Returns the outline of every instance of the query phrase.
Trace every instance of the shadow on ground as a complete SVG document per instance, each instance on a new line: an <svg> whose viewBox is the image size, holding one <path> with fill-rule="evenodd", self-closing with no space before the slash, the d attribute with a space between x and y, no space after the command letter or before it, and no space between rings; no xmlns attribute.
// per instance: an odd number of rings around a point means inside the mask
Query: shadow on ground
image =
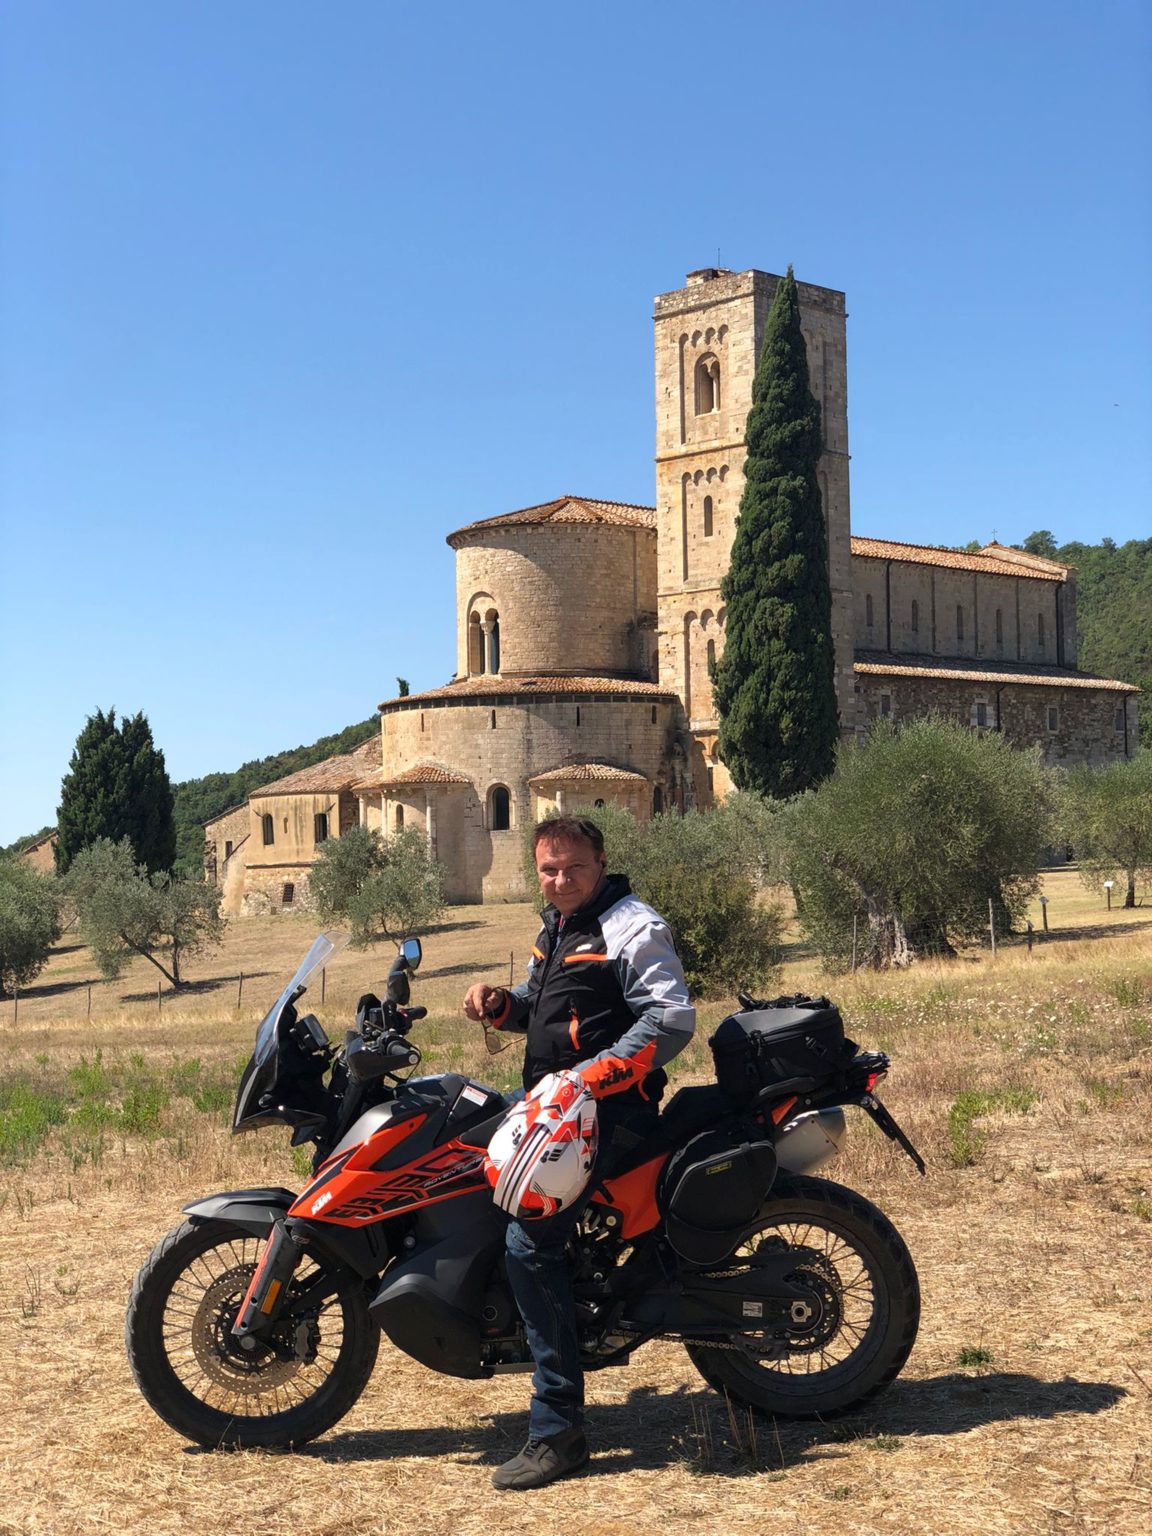
<svg viewBox="0 0 1152 1536"><path fill-rule="evenodd" d="M477 960L431 970L420 970L418 977L418 982L459 976L483 979L484 972L493 970L492 961Z"/></svg>
<svg viewBox="0 0 1152 1536"><path fill-rule="evenodd" d="M226 987L236 988L239 980L237 974L223 977L202 979L182 983L179 989L174 991L167 979L162 982L163 995L166 999L207 995ZM156 997L155 988L147 991L120 995L119 1002L124 1003L146 1003L154 1001ZM268 978L271 972L244 972L244 984Z"/></svg>
<svg viewBox="0 0 1152 1536"><path fill-rule="evenodd" d="M19 994L21 1001L31 1001L65 994L88 987L99 988L104 984L99 977L90 977L82 979L39 984L33 983L21 989Z"/></svg>
<svg viewBox="0 0 1152 1536"><path fill-rule="evenodd" d="M591 1475L612 1474L690 1464L695 1470L722 1476L742 1476L847 1456L853 1444L895 1450L902 1437L962 1434L988 1424L1013 1419L1052 1419L1064 1414L1101 1414L1128 1395L1124 1388L1111 1383L1068 1379L1050 1383L1019 1373L995 1372L980 1376L962 1373L896 1384L867 1412L833 1421L810 1423L757 1419L750 1431L747 1412L729 1407L711 1391L682 1389L671 1393L639 1387L623 1403L592 1408L590 1415ZM428 1427L335 1433L297 1453L329 1462L371 1461L392 1458L444 1458L497 1465L518 1450L525 1436L526 1413L501 1413L473 1427Z"/></svg>

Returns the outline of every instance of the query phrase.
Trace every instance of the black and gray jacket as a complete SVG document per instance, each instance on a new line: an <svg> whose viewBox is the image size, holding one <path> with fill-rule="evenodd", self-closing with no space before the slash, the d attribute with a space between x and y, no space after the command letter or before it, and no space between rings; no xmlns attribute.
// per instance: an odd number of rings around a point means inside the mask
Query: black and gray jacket
<svg viewBox="0 0 1152 1536"><path fill-rule="evenodd" d="M662 1068L684 1048L694 1032L695 1015L669 929L654 910L632 894L626 877L612 874L595 900L563 921L553 906L546 907L525 982L506 992L500 1012L492 1019L496 1027L527 1033L523 1081L528 1090L549 1072L578 1067L597 1098L619 1094L632 1099L658 1101L667 1080Z"/></svg>

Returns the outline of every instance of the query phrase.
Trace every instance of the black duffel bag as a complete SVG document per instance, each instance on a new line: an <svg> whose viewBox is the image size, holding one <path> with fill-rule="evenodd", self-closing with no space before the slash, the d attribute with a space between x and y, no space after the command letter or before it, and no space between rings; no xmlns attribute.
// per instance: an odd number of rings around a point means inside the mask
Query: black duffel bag
<svg viewBox="0 0 1152 1536"><path fill-rule="evenodd" d="M825 997L813 998L800 994L769 1000L740 999L753 1005L724 1019L708 1042L713 1055L717 1083L734 1104L748 1104L762 1089L794 1079L824 1079L844 1069L856 1054L857 1046L845 1037L843 1023L838 1008Z"/></svg>

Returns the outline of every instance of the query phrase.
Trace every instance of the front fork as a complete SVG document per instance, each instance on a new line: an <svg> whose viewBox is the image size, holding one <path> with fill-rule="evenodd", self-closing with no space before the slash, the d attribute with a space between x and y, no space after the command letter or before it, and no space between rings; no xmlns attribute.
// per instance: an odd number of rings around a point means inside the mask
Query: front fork
<svg viewBox="0 0 1152 1536"><path fill-rule="evenodd" d="M266 1244L232 1327L232 1335L241 1341L265 1334L275 1322L281 1311L289 1282L303 1254L303 1247L287 1229L283 1219L277 1219L272 1227Z"/></svg>

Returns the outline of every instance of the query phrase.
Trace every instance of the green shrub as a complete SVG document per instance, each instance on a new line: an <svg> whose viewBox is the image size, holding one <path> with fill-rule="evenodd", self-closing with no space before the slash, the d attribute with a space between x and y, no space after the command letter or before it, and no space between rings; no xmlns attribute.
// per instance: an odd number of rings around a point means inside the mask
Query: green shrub
<svg viewBox="0 0 1152 1536"><path fill-rule="evenodd" d="M36 1089L22 1079L0 1086L0 1164L9 1165L25 1162L34 1154L51 1129L64 1121L66 1112L63 1097L52 1092Z"/></svg>

